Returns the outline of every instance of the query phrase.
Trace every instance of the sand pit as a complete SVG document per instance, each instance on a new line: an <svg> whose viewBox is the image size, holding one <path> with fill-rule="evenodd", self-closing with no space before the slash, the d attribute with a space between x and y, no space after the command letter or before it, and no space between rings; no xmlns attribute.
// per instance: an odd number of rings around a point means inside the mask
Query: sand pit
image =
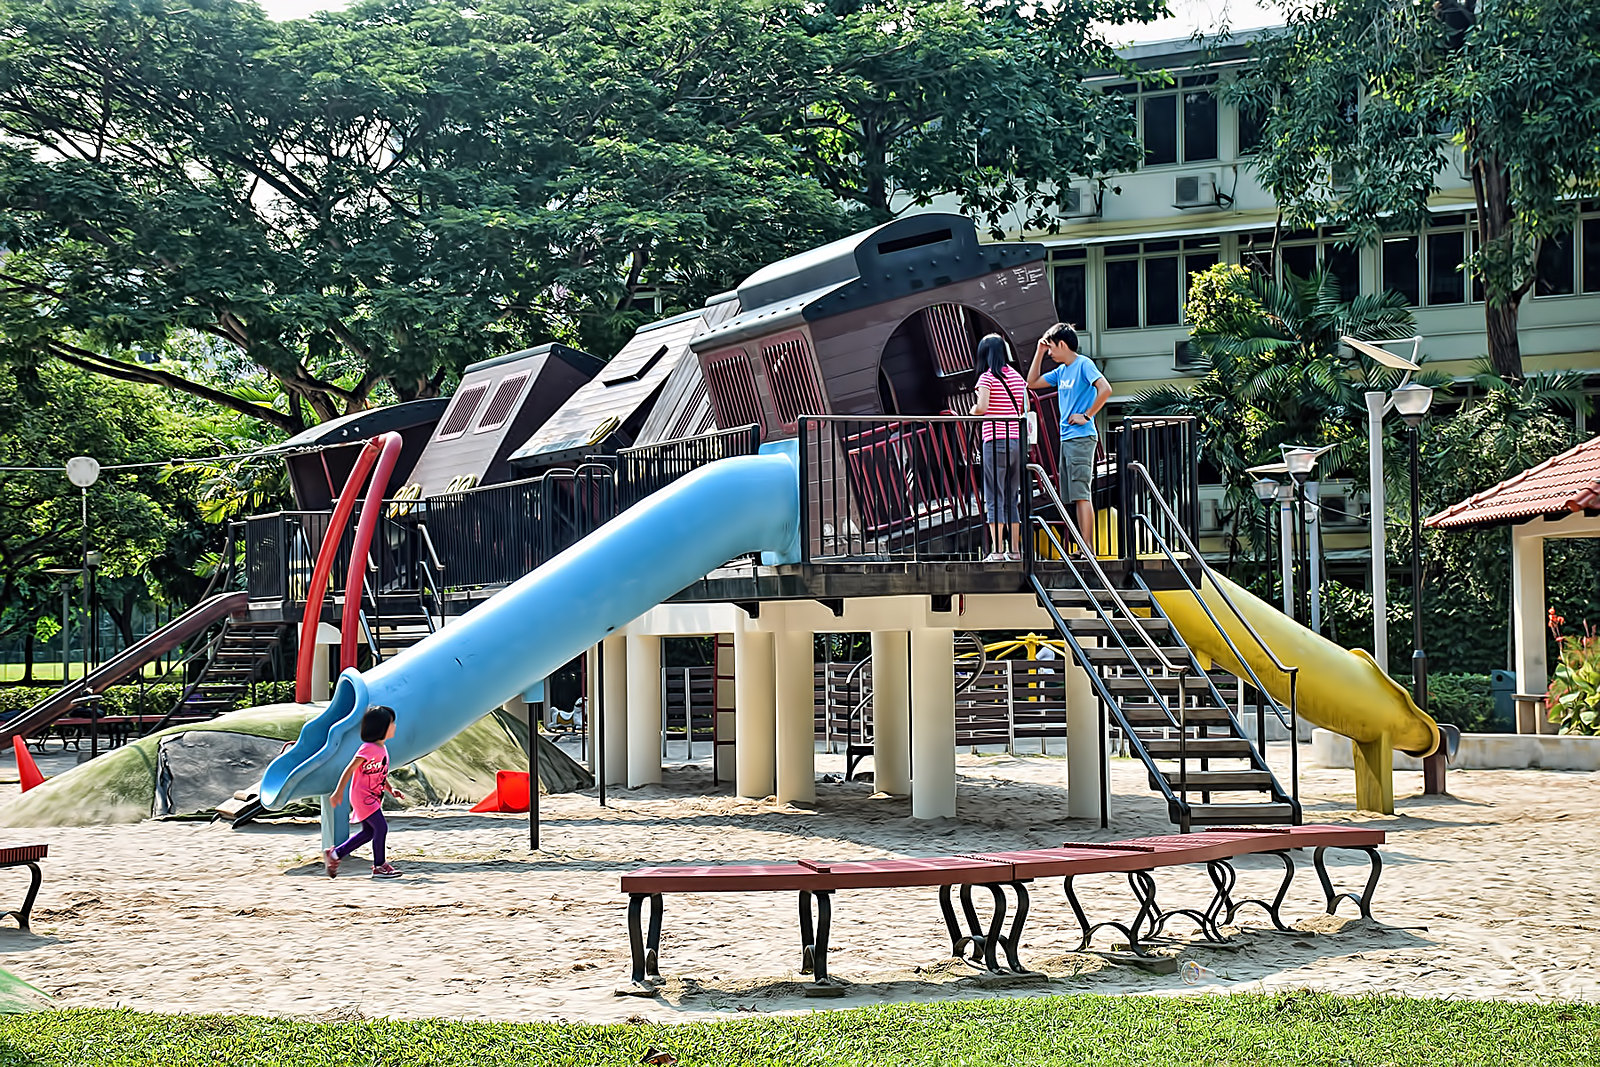
<svg viewBox="0 0 1600 1067"><path fill-rule="evenodd" d="M358 858L333 882L316 865L317 829L310 821L247 828L171 823L4 831L4 837L46 841L52 850L31 936L0 927L0 964L68 1005L285 1015L664 1020L883 1002L1072 992L1193 992L1174 975L1150 974L1072 952L1071 920L1057 885L1036 884L1023 959L1045 977L995 980L942 957L941 928L933 892L842 892L836 906L830 971L854 984L843 998L820 1002L802 996L791 895L668 898L662 969L670 979L658 999L619 997L629 965L618 873L648 861L876 857L1047 846L1068 838L1107 839L1169 830L1138 765L1115 760L1112 829L1065 819L1062 759L961 755L960 820L912 822L905 799L873 799L870 784L821 784L815 811L714 795L704 767L672 768L663 787L612 791L610 808L599 809L592 793L544 798L545 852L529 854L525 819L428 808L395 815L390 841L403 881L372 883ZM1400 815L1380 821L1391 833L1376 905L1379 925L1321 916L1314 876L1304 864L1286 910L1302 933L1246 932L1231 949L1201 946L1182 952L1225 976L1213 989L1291 988L1512 1000L1600 1000L1599 774L1532 771L1452 772L1450 797L1422 798L1419 773L1397 774ZM1302 779L1308 822L1368 818L1352 812L1350 772L1310 769ZM1204 901L1210 883L1199 869L1162 879L1164 902ZM1108 878L1087 881L1085 899L1128 912L1126 887ZM1271 862L1242 869L1240 890L1254 891L1275 883ZM0 895L19 894L18 879L0 877ZM9 755L0 759L0 780L16 782ZM819 756L819 771L839 771L837 757ZM46 774L68 765L59 757L43 761ZM1352 889L1365 868L1344 868Z"/></svg>

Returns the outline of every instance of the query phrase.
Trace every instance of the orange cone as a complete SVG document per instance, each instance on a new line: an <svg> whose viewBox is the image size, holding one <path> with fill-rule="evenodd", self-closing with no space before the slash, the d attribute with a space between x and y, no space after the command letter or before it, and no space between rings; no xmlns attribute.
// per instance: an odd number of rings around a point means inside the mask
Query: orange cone
<svg viewBox="0 0 1600 1067"><path fill-rule="evenodd" d="M470 810L477 813L522 813L529 811L529 777L526 771L497 771L495 789Z"/></svg>
<svg viewBox="0 0 1600 1067"><path fill-rule="evenodd" d="M45 779L28 750L23 736L15 736L12 741L18 769L22 792L26 792L43 783Z"/></svg>

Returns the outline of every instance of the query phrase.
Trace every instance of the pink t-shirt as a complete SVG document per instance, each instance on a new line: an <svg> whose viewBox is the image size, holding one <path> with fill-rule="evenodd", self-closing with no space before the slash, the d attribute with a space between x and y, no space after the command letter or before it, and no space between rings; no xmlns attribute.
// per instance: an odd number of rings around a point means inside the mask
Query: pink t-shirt
<svg viewBox="0 0 1600 1067"><path fill-rule="evenodd" d="M1013 368L1006 366L1003 370L1003 378L986 369L977 380L977 384L988 387L990 396L986 414L987 420L1018 419L1025 415L1028 388L1025 379ZM982 437L984 441L1022 435L1022 430L1017 423L1006 424L995 421L986 421L982 427Z"/></svg>
<svg viewBox="0 0 1600 1067"><path fill-rule="evenodd" d="M358 764L349 786L349 796L353 818L364 821L381 807L387 777L388 757L386 748L382 743L364 742L357 751Z"/></svg>

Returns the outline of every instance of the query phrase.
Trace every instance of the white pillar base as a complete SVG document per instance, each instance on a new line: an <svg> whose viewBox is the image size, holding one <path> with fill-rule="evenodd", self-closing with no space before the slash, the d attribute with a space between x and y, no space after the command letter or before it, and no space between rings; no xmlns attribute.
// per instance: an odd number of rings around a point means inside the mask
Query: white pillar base
<svg viewBox="0 0 1600 1067"><path fill-rule="evenodd" d="M876 791L904 796L911 791L910 745L911 697L910 690L909 631L874 631L871 636L872 671L873 771Z"/></svg>
<svg viewBox="0 0 1600 1067"><path fill-rule="evenodd" d="M774 633L776 727L776 796L780 803L814 804L816 798L815 745L815 669L814 638L811 632L785 629Z"/></svg>
<svg viewBox="0 0 1600 1067"><path fill-rule="evenodd" d="M735 633L735 715L738 743L736 747L735 786L738 796L763 800L776 792L776 688L773 633L754 630L740 630Z"/></svg>
<svg viewBox="0 0 1600 1067"><path fill-rule="evenodd" d="M628 736L627 697L628 690L627 645L625 637L618 635L605 638L602 644L603 672L603 706L599 713L603 720L604 737L603 754L605 781L607 785L625 785L628 780Z"/></svg>
<svg viewBox="0 0 1600 1067"><path fill-rule="evenodd" d="M911 690L912 818L929 819L955 816L957 795L955 752L954 636L951 630L918 629L910 632L909 641Z"/></svg>
<svg viewBox="0 0 1600 1067"><path fill-rule="evenodd" d="M1102 797L1108 785L1101 779L1108 739L1100 731L1098 704L1090 678L1084 669L1068 658L1065 665L1066 741L1069 817L1099 820Z"/></svg>
<svg viewBox="0 0 1600 1067"><path fill-rule="evenodd" d="M627 782L629 789L659 783L662 779L661 640L658 636L630 636L626 637L627 711Z"/></svg>

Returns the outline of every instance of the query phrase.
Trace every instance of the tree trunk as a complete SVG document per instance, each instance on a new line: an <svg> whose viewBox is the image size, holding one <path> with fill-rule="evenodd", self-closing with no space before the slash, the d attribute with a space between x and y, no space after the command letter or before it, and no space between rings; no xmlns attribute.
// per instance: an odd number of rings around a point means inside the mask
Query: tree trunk
<svg viewBox="0 0 1600 1067"><path fill-rule="evenodd" d="M1486 332L1489 358L1495 373L1509 382L1520 382L1524 377L1518 332L1520 301L1529 286L1513 276L1515 257L1514 215L1509 196L1510 174L1493 156L1477 159L1472 167L1474 192L1478 210L1478 231L1480 243L1485 256L1501 265L1493 269L1481 271L1484 283Z"/></svg>
<svg viewBox="0 0 1600 1067"><path fill-rule="evenodd" d="M35 656L36 624L30 624L24 632L23 653L24 651L23 672L21 682L25 685L32 683L33 679Z"/></svg>

